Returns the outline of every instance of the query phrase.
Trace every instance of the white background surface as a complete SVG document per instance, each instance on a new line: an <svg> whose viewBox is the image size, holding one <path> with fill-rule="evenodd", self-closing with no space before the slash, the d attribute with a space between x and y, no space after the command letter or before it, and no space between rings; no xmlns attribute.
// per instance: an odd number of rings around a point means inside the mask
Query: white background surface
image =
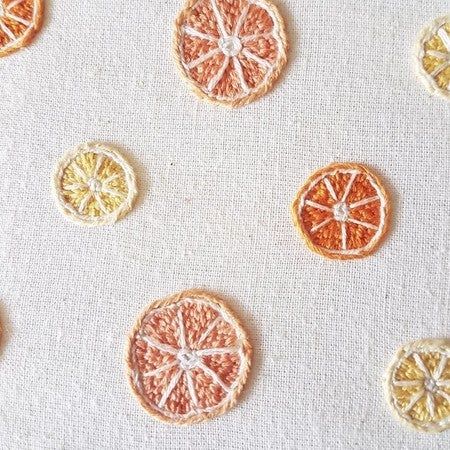
<svg viewBox="0 0 450 450"><path fill-rule="evenodd" d="M411 50L421 25L448 10L448 0L412 1L314 0L278 2L285 17L292 48L289 67L274 92L244 109L228 110L197 101L179 78L171 58L171 23L182 4L174 0L104 0L76 2L49 0L45 26L36 43L21 53L0 60L0 317L6 329L0 360L0 447L10 449L214 449L298 448L325 449L434 449L450 447L450 434L420 435L396 423L383 400L382 375L398 345L416 338L450 336L449 283L450 204L449 199L449 103L429 96L411 70ZM211 422L183 429L159 424L143 412L127 389L122 358L126 335L140 310L153 299L190 287L205 287L225 295L247 325L255 350L254 370L240 404L226 415ZM333 161L351 160L369 164L385 177L395 200L395 224L388 240L374 257L356 262L329 262L308 251L291 224L289 205L296 192L310 172ZM137 171L141 196L135 211L113 227L85 229L66 220L56 208L49 188L52 169L64 151L88 140L101 140L121 146Z"/></svg>

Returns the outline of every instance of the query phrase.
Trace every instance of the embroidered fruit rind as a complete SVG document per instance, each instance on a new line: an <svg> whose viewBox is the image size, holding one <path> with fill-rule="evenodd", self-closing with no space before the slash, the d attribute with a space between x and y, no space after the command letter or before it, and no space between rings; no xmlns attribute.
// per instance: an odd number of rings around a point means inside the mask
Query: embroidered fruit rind
<svg viewBox="0 0 450 450"><path fill-rule="evenodd" d="M139 318L130 335L127 351L127 363L130 386L140 403L149 414L165 422L182 425L200 422L222 414L234 405L246 381L250 366L251 349L246 333L233 314L219 298L200 289L184 292L154 303L147 308Z"/></svg>
<svg viewBox="0 0 450 450"><path fill-rule="evenodd" d="M416 47L415 56L416 68L419 75L424 84L431 93L436 94L450 101L450 15L438 18L424 28L421 33Z"/></svg>
<svg viewBox="0 0 450 450"><path fill-rule="evenodd" d="M433 433L447 430L450 426L450 341L440 339L428 339L411 343L404 346L399 350L393 359L387 371L385 384L387 400L395 416L401 421L419 431Z"/></svg>
<svg viewBox="0 0 450 450"><path fill-rule="evenodd" d="M352 259L365 257L373 253L379 246L387 230L390 210L388 197L380 179L365 166L353 163L337 163L326 167L314 173L299 191L292 205L292 211L294 222L310 249L330 259Z"/></svg>
<svg viewBox="0 0 450 450"><path fill-rule="evenodd" d="M42 24L44 6L42 0L0 0L0 58L27 46L32 41L39 30Z"/></svg>
<svg viewBox="0 0 450 450"><path fill-rule="evenodd" d="M287 43L283 20L276 7L267 0L198 0L189 1L176 20L174 38L174 55L181 73L197 95L212 102L233 107L243 106L265 94L274 84L286 62Z"/></svg>
<svg viewBox="0 0 450 450"><path fill-rule="evenodd" d="M71 219L84 225L98 225L111 224L128 213L132 206L137 193L136 182L133 169L117 150L100 143L89 143L82 145L65 155L56 168L53 182L54 190L60 209Z"/></svg>

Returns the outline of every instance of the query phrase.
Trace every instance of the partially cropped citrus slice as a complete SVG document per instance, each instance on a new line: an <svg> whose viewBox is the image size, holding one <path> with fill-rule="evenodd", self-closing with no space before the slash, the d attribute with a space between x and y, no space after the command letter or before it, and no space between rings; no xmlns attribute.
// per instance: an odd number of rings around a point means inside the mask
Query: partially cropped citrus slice
<svg viewBox="0 0 450 450"><path fill-rule="evenodd" d="M4 56L25 46L32 40L37 32L40 28L42 23L43 9L43 0L0 0L0 57Z"/></svg>
<svg viewBox="0 0 450 450"><path fill-rule="evenodd" d="M149 414L163 421L176 424L188 424L200 422L222 414L233 406L246 381L250 366L251 348L245 332L232 313L218 298L204 291L194 290L184 292L156 302L149 306L139 318L130 336L127 351L127 361L129 380L132 389L141 404Z"/></svg>
<svg viewBox="0 0 450 450"><path fill-rule="evenodd" d="M397 353L388 369L386 379L386 391L387 399L395 414L400 420L420 431L429 432L439 432L450 428L450 344L449 340L429 339L411 343L402 347Z"/></svg>
<svg viewBox="0 0 450 450"><path fill-rule="evenodd" d="M265 94L273 85L286 62L287 43L283 21L276 7L267 0L188 0L187 6L179 15L175 24L174 51L180 71L200 97L221 104L234 107L242 106Z"/></svg>
<svg viewBox="0 0 450 450"><path fill-rule="evenodd" d="M415 56L417 69L420 76L429 91L450 100L450 15L448 15L437 19L423 29L419 38Z"/></svg>
<svg viewBox="0 0 450 450"><path fill-rule="evenodd" d="M375 251L387 229L388 207L387 195L379 179L364 166L353 163L336 163L319 170L312 175L298 193L292 205L292 210L294 221L310 248L314 251L326 257L333 259L351 259L365 257Z"/></svg>
<svg viewBox="0 0 450 450"><path fill-rule="evenodd" d="M65 155L58 165L54 177L54 188L57 199L62 211L72 219L85 225L100 225L112 223L127 213L131 208L137 192L134 173L131 167L117 151L108 146L98 143L90 143L82 145Z"/></svg>

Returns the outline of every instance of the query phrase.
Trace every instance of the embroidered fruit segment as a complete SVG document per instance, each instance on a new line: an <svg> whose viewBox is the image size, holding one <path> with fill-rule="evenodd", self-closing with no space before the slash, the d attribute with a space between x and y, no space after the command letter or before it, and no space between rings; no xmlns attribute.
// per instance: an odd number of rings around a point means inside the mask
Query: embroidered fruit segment
<svg viewBox="0 0 450 450"><path fill-rule="evenodd" d="M420 431L433 432L442 431L450 427L450 349L448 341L436 340L424 340L406 346L398 352L388 371L386 388L389 402L397 416Z"/></svg>
<svg viewBox="0 0 450 450"><path fill-rule="evenodd" d="M42 0L0 0L0 57L8 54L23 47L29 43L41 26L43 10L43 5Z"/></svg>
<svg viewBox="0 0 450 450"><path fill-rule="evenodd" d="M145 409L152 415L161 420L178 424L185 424L203 421L223 413L233 405L246 380L249 369L251 349L244 331L236 320L221 302L203 291L190 291L152 305L139 320L130 338L128 353L129 377L132 389Z"/></svg>
<svg viewBox="0 0 450 450"><path fill-rule="evenodd" d="M217 103L235 107L245 105L267 92L272 86L285 63L287 46L283 21L276 8L266 0L197 0L188 2L188 6L180 14L176 22L175 37L175 53L182 74L191 83L196 93Z"/></svg>
<svg viewBox="0 0 450 450"><path fill-rule="evenodd" d="M426 85L431 91L450 99L450 16L446 16L435 21L423 31L419 41L418 50L417 61L422 78Z"/></svg>
<svg viewBox="0 0 450 450"><path fill-rule="evenodd" d="M334 259L346 259L363 257L372 253L379 243L386 230L387 208L387 199L386 194L378 179L363 166L356 164L333 164L313 174L297 195L292 207L295 224L299 229L311 249L326 257Z"/></svg>
<svg viewBox="0 0 450 450"><path fill-rule="evenodd" d="M99 225L107 223L112 223L129 211L136 193L136 185L133 171L126 161L114 150L99 144L85 144L78 148L63 159L57 169L54 181L56 194L60 205L65 213L75 220L87 225Z"/></svg>

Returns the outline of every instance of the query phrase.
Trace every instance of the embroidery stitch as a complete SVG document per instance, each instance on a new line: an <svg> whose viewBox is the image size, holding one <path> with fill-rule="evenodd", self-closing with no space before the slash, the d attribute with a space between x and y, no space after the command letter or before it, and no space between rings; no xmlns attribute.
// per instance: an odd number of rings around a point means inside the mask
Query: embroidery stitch
<svg viewBox="0 0 450 450"><path fill-rule="evenodd" d="M214 103L234 107L244 106L260 97L270 90L286 63L287 42L283 20L275 6L265 0L188 0L187 5L176 19L174 37L174 55L181 74L189 83L197 95Z"/></svg>
<svg viewBox="0 0 450 450"><path fill-rule="evenodd" d="M379 245L386 232L389 215L389 201L386 193L379 179L364 166L353 163L336 163L319 170L312 174L295 198L291 208L294 222L310 249L325 257L332 259L352 259L365 257L373 253Z"/></svg>
<svg viewBox="0 0 450 450"><path fill-rule="evenodd" d="M421 33L415 51L415 64L416 70L420 78L429 91L450 101L450 15L438 18L424 28Z"/></svg>
<svg viewBox="0 0 450 450"><path fill-rule="evenodd" d="M0 57L5 56L24 47L29 44L39 30L42 24L43 12L43 0L0 0Z"/></svg>
<svg viewBox="0 0 450 450"><path fill-rule="evenodd" d="M91 226L109 224L113 223L130 211L137 192L134 172L130 166L119 153L111 148L99 143L89 143L81 145L64 156L57 166L53 180L54 191L59 205L64 214L73 220L82 224Z"/></svg>
<svg viewBox="0 0 450 450"><path fill-rule="evenodd" d="M202 290L190 290L150 304L139 318L128 339L126 358L130 386L142 406L149 414L162 421L174 424L183 425L196 423L210 419L224 413L234 405L246 381L250 367L251 349L246 333L228 308L216 297Z"/></svg>
<svg viewBox="0 0 450 450"><path fill-rule="evenodd" d="M385 383L385 388L387 400L395 416L401 421L419 431L434 433L444 431L450 427L450 341L439 339L428 339L414 342L406 345L399 349L388 368Z"/></svg>

